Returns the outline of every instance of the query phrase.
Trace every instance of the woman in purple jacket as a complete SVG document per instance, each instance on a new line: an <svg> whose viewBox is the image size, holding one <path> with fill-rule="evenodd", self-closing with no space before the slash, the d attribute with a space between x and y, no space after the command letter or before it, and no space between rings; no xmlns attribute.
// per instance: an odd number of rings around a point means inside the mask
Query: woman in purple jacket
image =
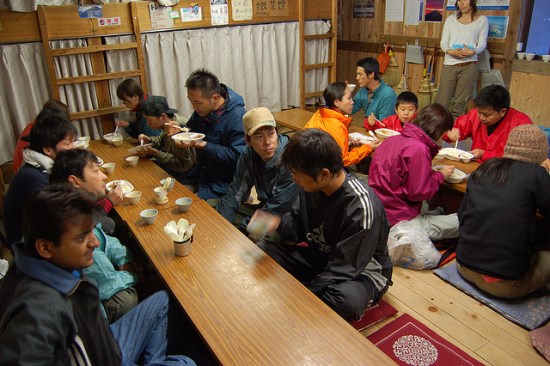
<svg viewBox="0 0 550 366"><path fill-rule="evenodd" d="M439 148L435 141L440 139L444 133L453 127L453 118L447 109L440 104L435 103L424 107L420 112L416 120L404 126L401 135L390 137L376 150L370 167L369 184L382 201L391 226L406 220L416 222L424 228L432 240L458 237L458 220L456 214L448 215L434 215L427 211L427 205L423 202L434 197L445 178L451 175L454 170L454 166L444 166L438 171L432 171L432 160L438 152Z"/></svg>

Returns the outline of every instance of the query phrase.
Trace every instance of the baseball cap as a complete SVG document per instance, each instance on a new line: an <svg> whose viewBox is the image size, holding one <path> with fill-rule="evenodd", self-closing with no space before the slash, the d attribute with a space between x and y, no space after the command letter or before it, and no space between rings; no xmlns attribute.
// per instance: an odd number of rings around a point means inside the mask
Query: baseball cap
<svg viewBox="0 0 550 366"><path fill-rule="evenodd" d="M258 107L260 108L255 108L245 113L243 117L243 129L246 135L250 136L254 134L260 127L268 126L276 128L276 123L274 118L268 108L262 107Z"/></svg>
<svg viewBox="0 0 550 366"><path fill-rule="evenodd" d="M146 100L141 103L141 108L144 115L150 116L154 116L158 117L162 115L163 113L168 114L174 114L178 112L178 109L169 108L168 103L166 98L162 96L148 96Z"/></svg>

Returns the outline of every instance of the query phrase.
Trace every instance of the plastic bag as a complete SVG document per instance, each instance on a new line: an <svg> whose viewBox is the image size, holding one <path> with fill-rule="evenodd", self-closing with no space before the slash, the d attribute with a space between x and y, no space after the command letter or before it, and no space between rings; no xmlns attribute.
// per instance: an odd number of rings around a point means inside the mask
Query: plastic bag
<svg viewBox="0 0 550 366"><path fill-rule="evenodd" d="M441 255L434 246L425 230L418 224L407 221L402 221L392 227L389 232L388 243L389 254L394 265L405 268L417 270L435 268L440 261Z"/></svg>

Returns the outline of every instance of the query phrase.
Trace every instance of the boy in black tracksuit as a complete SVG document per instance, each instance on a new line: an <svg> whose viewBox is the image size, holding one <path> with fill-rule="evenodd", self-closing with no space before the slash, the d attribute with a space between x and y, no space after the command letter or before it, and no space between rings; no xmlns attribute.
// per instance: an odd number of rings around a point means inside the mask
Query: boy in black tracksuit
<svg viewBox="0 0 550 366"><path fill-rule="evenodd" d="M379 301L391 283L392 266L387 247L389 227L382 204L378 198L368 186L343 170L341 151L336 142L329 134L317 129L311 129L294 133L282 156L282 163L291 170L294 182L302 188L291 210L280 217L257 211L248 228L268 226L268 232L276 231L288 242L281 245L266 241L258 243L261 248L344 318L349 321L360 319L367 307Z"/></svg>

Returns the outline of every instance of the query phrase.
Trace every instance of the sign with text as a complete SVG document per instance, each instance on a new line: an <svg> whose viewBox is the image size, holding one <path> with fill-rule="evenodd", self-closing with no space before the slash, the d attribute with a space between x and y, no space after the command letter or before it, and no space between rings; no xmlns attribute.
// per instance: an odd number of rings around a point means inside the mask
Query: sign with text
<svg viewBox="0 0 550 366"><path fill-rule="evenodd" d="M254 0L254 16L289 16L289 0Z"/></svg>

